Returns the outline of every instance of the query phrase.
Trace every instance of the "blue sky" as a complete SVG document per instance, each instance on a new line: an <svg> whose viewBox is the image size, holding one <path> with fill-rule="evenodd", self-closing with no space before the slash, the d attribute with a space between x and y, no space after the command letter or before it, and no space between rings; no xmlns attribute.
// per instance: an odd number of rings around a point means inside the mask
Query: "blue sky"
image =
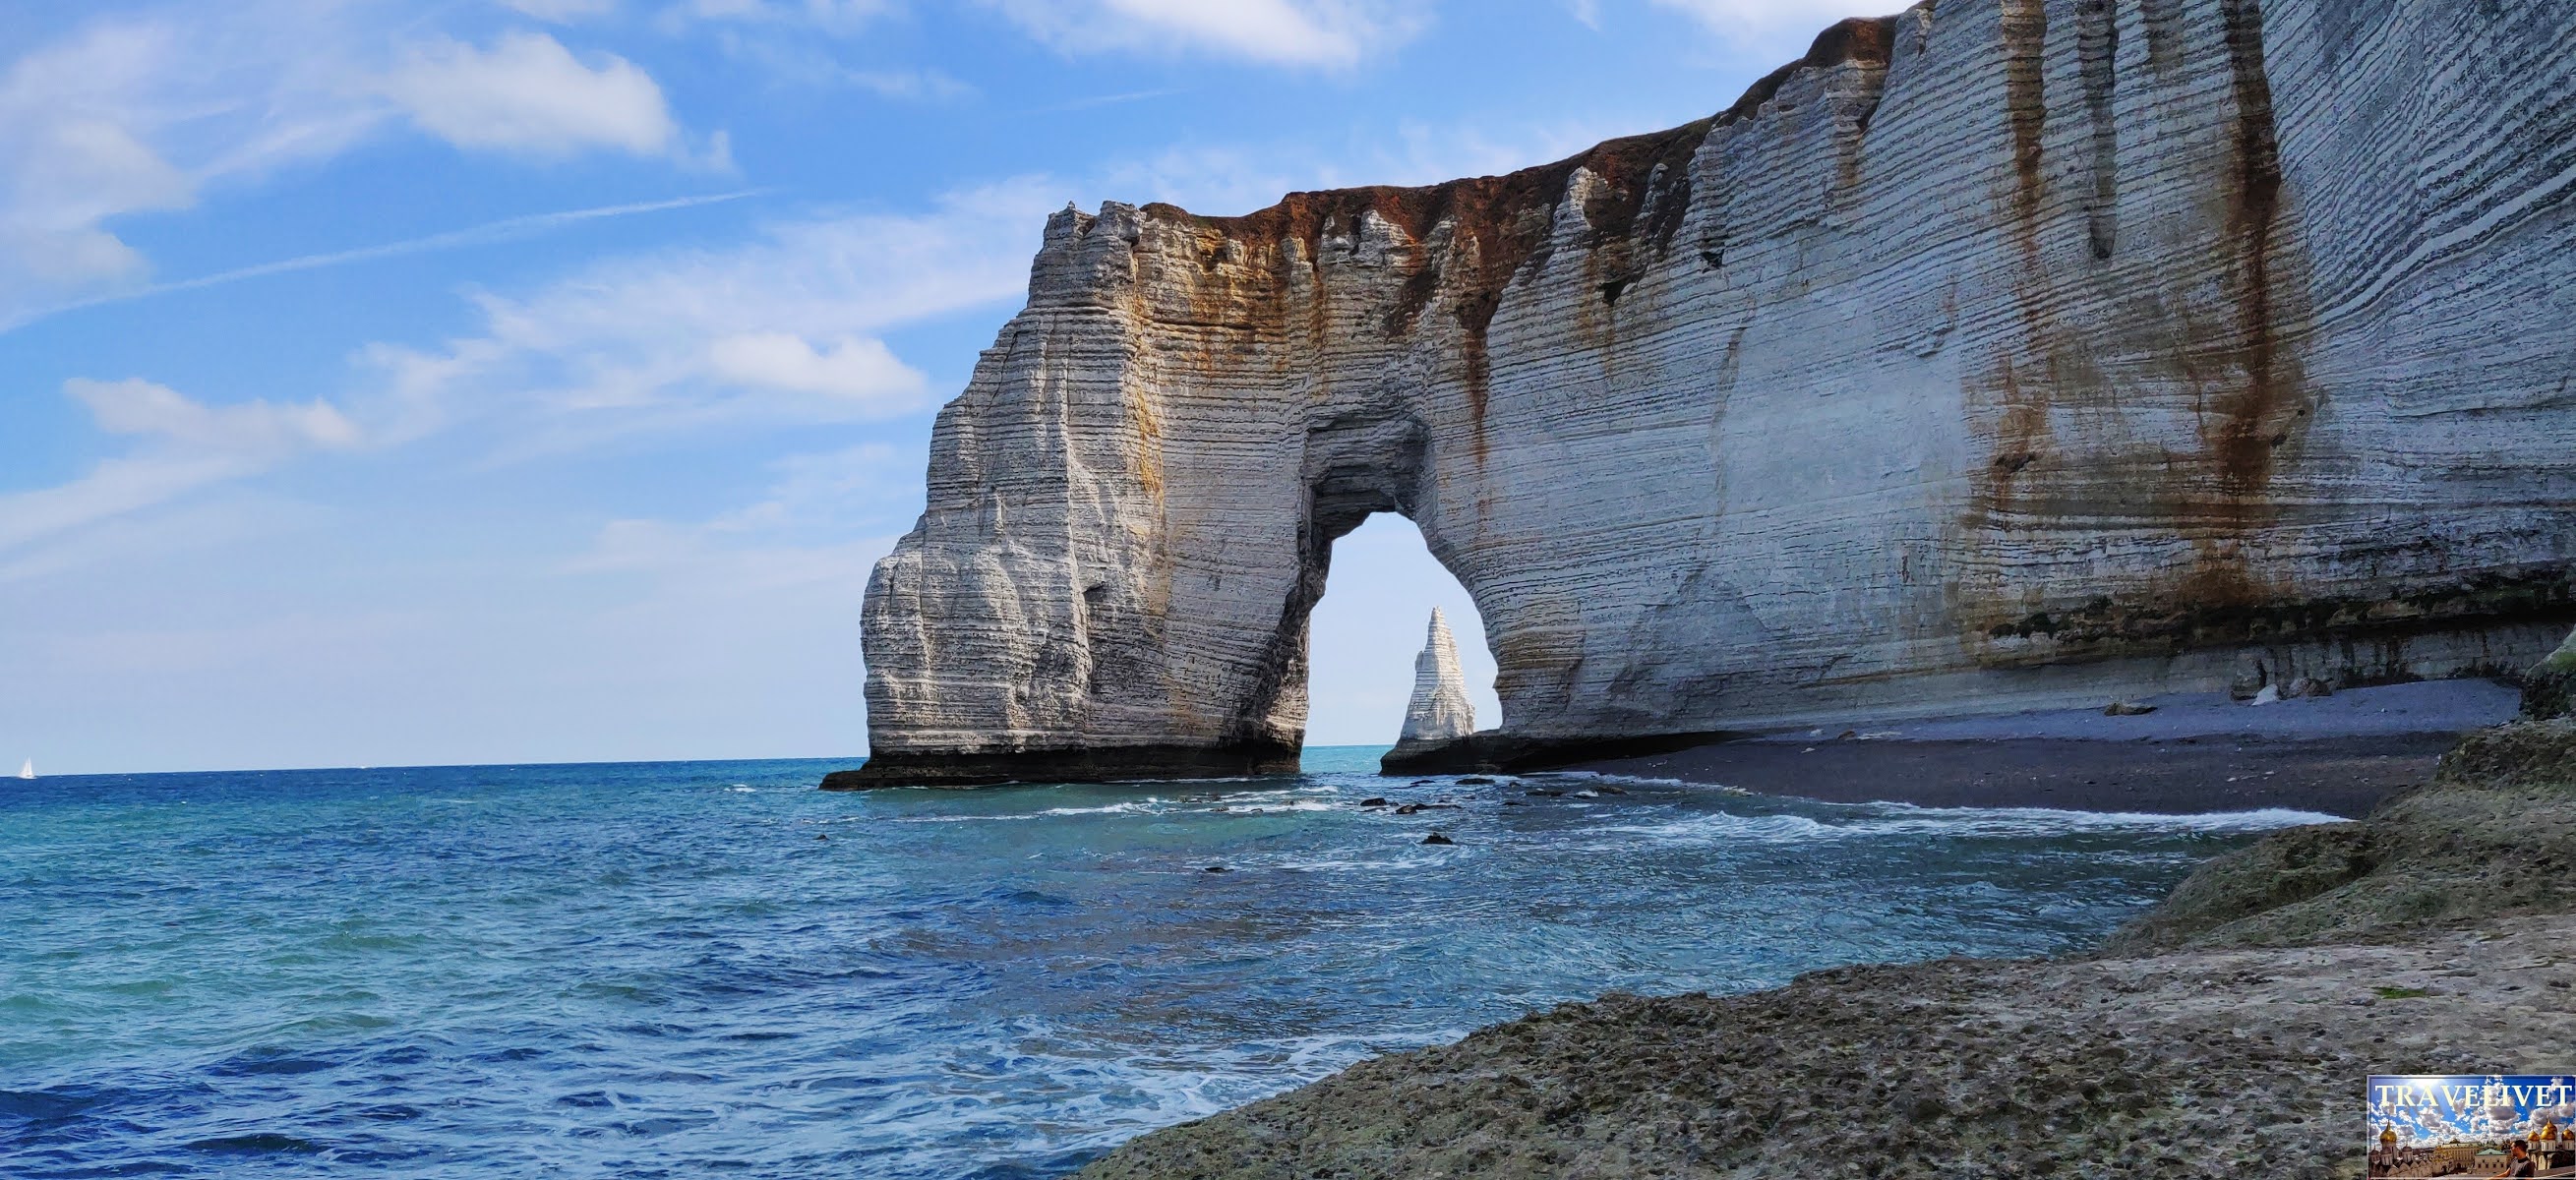
<svg viewBox="0 0 2576 1180"><path fill-rule="evenodd" d="M1496 173L1719 110L1833 19L1895 7L1894 0L961 0L0 0L0 756L55 772L854 754L865 748L856 606L867 569L917 515L928 422L1021 300L1044 214L1069 202L1170 200L1211 214L1250 211L1293 189ZM1403 522L1381 517L1343 543L1317 623L1313 742L1391 742L1429 606L1449 606L1491 725L1490 674L1469 605Z"/></svg>

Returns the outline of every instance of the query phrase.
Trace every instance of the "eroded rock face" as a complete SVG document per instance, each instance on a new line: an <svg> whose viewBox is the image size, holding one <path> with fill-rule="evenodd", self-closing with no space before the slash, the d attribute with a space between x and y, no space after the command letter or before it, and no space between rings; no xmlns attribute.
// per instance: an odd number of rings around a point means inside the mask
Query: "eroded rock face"
<svg viewBox="0 0 2576 1180"><path fill-rule="evenodd" d="M1722 115L1524 172L1420 188L1302 193L1242 218L1116 205L1050 218L1029 299L935 428L926 515L871 578L865 613L873 782L1285 769L1303 737L1308 611L1323 591L1332 541L1376 511L1405 513L1483 613L1510 736L1536 742L1627 738L1910 712L2016 708L2164 691L2522 669L2551 648L2576 616L2576 56L2576 6L2548 0L2426 5L2360 0L1947 0L1883 20L1845 22Z"/></svg>
<svg viewBox="0 0 2576 1180"><path fill-rule="evenodd" d="M1474 710L1460 666L1454 638L1440 609L1435 607L1430 617L1425 647L1417 656L1415 682L1397 747L1448 741L1467 736L1475 731Z"/></svg>

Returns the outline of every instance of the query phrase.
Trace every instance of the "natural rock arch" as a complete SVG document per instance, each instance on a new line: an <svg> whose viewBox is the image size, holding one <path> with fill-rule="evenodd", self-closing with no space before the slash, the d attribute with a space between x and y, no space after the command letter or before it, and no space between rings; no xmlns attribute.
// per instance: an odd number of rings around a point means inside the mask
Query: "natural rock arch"
<svg viewBox="0 0 2576 1180"><path fill-rule="evenodd" d="M1051 217L1023 310L935 426L925 516L872 577L865 609L871 763L841 785L1232 773L1288 769L1302 729L1304 628L1335 539L1372 510L1408 516L1483 612L1516 752L1878 713L2011 707L2312 676L2339 683L2528 666L2567 630L2576 529L2576 104L2567 103L2576 7L2551 0L2359 7L2340 0L1942 0L1884 20L1844 22L1718 117L1504 177L1299 194L1244 218L1115 205Z"/></svg>

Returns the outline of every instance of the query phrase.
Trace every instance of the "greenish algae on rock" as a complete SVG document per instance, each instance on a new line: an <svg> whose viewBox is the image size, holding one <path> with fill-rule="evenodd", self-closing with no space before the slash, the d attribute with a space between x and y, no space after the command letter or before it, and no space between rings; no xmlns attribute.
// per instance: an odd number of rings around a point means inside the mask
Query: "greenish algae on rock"
<svg viewBox="0 0 2576 1180"><path fill-rule="evenodd" d="M2563 645L2524 675L2524 716L2538 718L2567 717L2576 714L2576 633L2572 633Z"/></svg>

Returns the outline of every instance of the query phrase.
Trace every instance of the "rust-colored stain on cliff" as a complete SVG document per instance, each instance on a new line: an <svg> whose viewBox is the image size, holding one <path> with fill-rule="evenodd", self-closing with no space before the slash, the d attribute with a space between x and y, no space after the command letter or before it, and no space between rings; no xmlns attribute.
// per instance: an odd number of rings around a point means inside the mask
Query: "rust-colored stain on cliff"
<svg viewBox="0 0 2576 1180"><path fill-rule="evenodd" d="M2044 0L2004 0L2001 19L2007 121L2011 139L2014 176L2013 211L2024 254L2035 261L2040 249L2035 236L2043 191L2042 164L2047 113L2044 76L2044 54L2049 26Z"/></svg>
<svg viewBox="0 0 2576 1180"><path fill-rule="evenodd" d="M2013 296L2023 324L2020 354L1997 356L1988 379L2003 408L1997 423L1996 452L1986 476L1988 490L1980 503L1972 504L1969 525L1973 530L2005 527L2012 512L2016 478L2037 460L2050 428L2050 408L2060 375L2051 357L2060 344L2050 311L2055 299L2040 240L2045 181L2042 166L2047 117L2043 58L2048 26L2043 0L2006 0L2001 13L2006 127L2012 166L2005 229L2012 239L2020 270ZM2039 370L2025 377L2024 368Z"/></svg>
<svg viewBox="0 0 2576 1180"><path fill-rule="evenodd" d="M2248 641L2315 614L2306 591L2263 570L2264 533L2279 521L2275 476L2311 409L2300 351L2306 333L2304 273L2286 218L2289 195L2280 157L2258 0L2220 0L2233 108L2220 126L2223 173L2207 226L2221 301L2205 315L2176 306L2177 330L2151 337L2130 335L2118 324L2062 323L2053 311L2082 276L2050 271L2046 236L2068 221L2050 214L2051 175L2045 165L2047 15L2041 0L2002 0L2001 25L2009 171L2000 186L2003 228L2023 262L2013 290L2023 328L2019 350L1995 357L1969 397L1993 407L1994 454L1960 523L1970 552L2066 545L2065 531L2151 521L2188 543L2170 572L2079 607L2038 604L2034 591L1970 580L1959 606L1962 635L1989 666ZM2045 449L2053 407L2117 416L2121 383L2143 380L2143 393L2167 387L2187 395L2199 419L2197 452L2086 455L2053 466ZM2118 146L2111 120L2118 45L2113 13L2088 0L2075 6L2080 100L2090 123L2093 177L2077 189L2091 261L2111 262L2117 189L2107 182ZM2155 38L2168 9L2152 4L2141 14Z"/></svg>
<svg viewBox="0 0 2576 1180"><path fill-rule="evenodd" d="M2302 375L2295 358L2287 354L2275 282L2275 236L2284 201L2284 183L2263 41L2262 16L2257 0L2225 0L2224 18L2236 118L2233 130L2233 178L2228 230L2235 256L2239 348L2246 379L2243 388L2222 400L2222 417L2209 442L2216 461L2220 491L2239 501L2267 495L2273 472L2275 448L2287 441L2287 426L2274 423L2284 410L2305 411L2297 404Z"/></svg>
<svg viewBox="0 0 2576 1180"><path fill-rule="evenodd" d="M1412 246L1409 272L1385 326L1390 337L1416 331L1422 311L1446 291L1461 335L1459 368L1480 460L1493 363L1487 336L1506 288L1523 267L1547 249L1555 211L1565 202L1575 172L1587 171L1600 180L1582 210L1595 251L1609 246L1666 253L1690 203L1692 157L1714 127L1750 118L1799 70L1857 63L1884 67L1892 54L1897 17L1840 21L1817 38L1806 55L1761 79L1724 113L1668 130L1607 141L1571 158L1499 176L1476 177L1419 187L1373 186L1289 194L1274 206L1236 217L1201 216L1162 203L1145 207L1150 217L1186 221L1285 261L1283 243L1298 242L1319 273L1327 232L1351 234L1372 214L1397 231ZM1434 241L1445 225L1446 242Z"/></svg>

